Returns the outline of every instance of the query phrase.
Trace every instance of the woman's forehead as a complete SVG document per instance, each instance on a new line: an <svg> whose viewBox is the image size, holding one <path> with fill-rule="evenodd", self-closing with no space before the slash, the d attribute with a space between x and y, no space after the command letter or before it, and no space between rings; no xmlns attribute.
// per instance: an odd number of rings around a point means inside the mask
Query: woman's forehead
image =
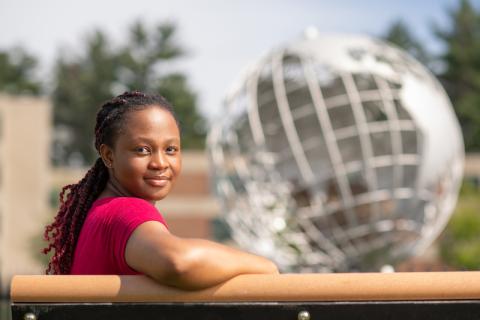
<svg viewBox="0 0 480 320"><path fill-rule="evenodd" d="M120 131L120 134L128 136L135 139L143 137L145 139L160 136L170 139L179 139L180 133L175 119L170 112L159 107L155 108L152 107L140 110L136 110L126 115L125 120Z"/></svg>
<svg viewBox="0 0 480 320"><path fill-rule="evenodd" d="M125 116L125 127L138 127L151 129L154 128L162 128L177 127L176 120L170 112L159 107L151 107L147 108L130 112Z"/></svg>

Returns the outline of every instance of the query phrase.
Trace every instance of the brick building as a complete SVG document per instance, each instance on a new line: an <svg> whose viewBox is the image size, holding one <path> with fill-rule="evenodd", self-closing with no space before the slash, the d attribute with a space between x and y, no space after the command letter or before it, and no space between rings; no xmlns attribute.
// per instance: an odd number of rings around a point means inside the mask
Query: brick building
<svg viewBox="0 0 480 320"><path fill-rule="evenodd" d="M35 257L35 236L40 235L49 211L48 202L48 194L50 187L49 151L51 123L51 106L49 101L45 99L26 97L15 97L0 95L0 282L0 289L4 293L13 274L33 274L43 272L43 267Z"/></svg>

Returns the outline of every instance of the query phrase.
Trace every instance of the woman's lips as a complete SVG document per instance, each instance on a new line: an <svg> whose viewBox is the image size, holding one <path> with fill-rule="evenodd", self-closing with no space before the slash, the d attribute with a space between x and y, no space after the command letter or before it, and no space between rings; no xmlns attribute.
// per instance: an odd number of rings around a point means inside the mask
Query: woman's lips
<svg viewBox="0 0 480 320"><path fill-rule="evenodd" d="M160 176L158 177L149 177L145 178L146 183L152 186L157 187L163 187L167 185L170 181L170 178L168 177Z"/></svg>

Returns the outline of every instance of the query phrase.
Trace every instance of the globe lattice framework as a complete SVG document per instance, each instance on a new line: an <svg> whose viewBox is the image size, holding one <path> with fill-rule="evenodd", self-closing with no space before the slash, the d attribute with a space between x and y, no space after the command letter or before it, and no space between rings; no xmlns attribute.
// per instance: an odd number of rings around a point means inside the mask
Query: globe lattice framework
<svg viewBox="0 0 480 320"><path fill-rule="evenodd" d="M437 80L420 64L401 50L378 40L361 36L316 36L297 41L273 51L248 69L227 96L225 112L209 133L209 147L215 178L216 192L221 198L233 239L245 249L273 258L285 271L329 271L376 270L382 265L394 262L425 249L444 227L455 205L463 164L463 144L459 128L446 95Z"/></svg>

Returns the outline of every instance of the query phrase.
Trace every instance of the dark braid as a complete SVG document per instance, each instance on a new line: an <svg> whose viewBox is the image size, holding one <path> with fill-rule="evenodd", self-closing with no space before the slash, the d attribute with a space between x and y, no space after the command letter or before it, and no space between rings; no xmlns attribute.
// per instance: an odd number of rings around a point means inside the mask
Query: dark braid
<svg viewBox="0 0 480 320"><path fill-rule="evenodd" d="M78 183L65 186L60 193L60 208L52 224L46 226L44 237L50 244L42 251L46 254L55 249L46 271L47 274L69 274L73 260L74 250L82 227L91 206L105 188L109 177L108 171L101 158L98 158L92 167ZM150 106L157 106L171 113L179 125L176 117L170 104L162 97L158 95L150 95L137 91L122 94L104 103L96 115L95 138L95 148L99 151L102 143L112 147L125 122L125 115L134 110L140 110Z"/></svg>

